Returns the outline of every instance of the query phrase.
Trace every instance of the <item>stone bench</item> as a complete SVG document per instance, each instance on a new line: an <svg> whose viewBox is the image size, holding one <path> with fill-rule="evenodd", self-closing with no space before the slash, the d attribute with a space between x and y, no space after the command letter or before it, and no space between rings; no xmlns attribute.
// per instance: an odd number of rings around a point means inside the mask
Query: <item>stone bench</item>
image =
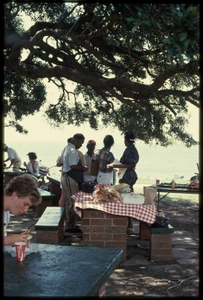
<svg viewBox="0 0 203 300"><path fill-rule="evenodd" d="M40 204L36 206L36 215L37 217L41 217L41 216L46 208L46 207L51 206L58 206L58 199L57 195L52 193L52 192L47 191L40 188L38 188L39 191L42 198L42 200Z"/></svg>
<svg viewBox="0 0 203 300"><path fill-rule="evenodd" d="M63 240L63 233L64 219L65 211L64 207L57 207L49 206L51 207L47 207L38 221L35 225L36 235L36 243L49 244L59 244L59 242Z"/></svg>
<svg viewBox="0 0 203 300"><path fill-rule="evenodd" d="M50 192L56 194L58 198L59 200L61 196L61 192L60 181L58 177L55 178L55 177L47 175L47 179L49 180L50 186Z"/></svg>
<svg viewBox="0 0 203 300"><path fill-rule="evenodd" d="M171 261L172 259L172 235L174 231L174 229L170 224L166 227L154 227L144 222L140 221L140 240L150 240L150 244L149 251L150 260L155 262L162 261Z"/></svg>

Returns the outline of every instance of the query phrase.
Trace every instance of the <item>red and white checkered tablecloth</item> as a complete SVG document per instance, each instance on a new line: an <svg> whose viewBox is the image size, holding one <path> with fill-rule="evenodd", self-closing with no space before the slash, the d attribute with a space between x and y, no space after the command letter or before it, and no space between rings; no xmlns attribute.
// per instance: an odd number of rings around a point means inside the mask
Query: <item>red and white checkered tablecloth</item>
<svg viewBox="0 0 203 300"><path fill-rule="evenodd" d="M80 191L71 197L75 200L74 207L74 209L77 214L81 217L82 216L81 211L81 210L88 209L94 209L103 211L110 214L114 214L116 215L132 217L147 223L152 224L155 222L157 209L155 205L132 204L131 204L119 202L101 202L97 203L93 202L93 199L92 194Z"/></svg>

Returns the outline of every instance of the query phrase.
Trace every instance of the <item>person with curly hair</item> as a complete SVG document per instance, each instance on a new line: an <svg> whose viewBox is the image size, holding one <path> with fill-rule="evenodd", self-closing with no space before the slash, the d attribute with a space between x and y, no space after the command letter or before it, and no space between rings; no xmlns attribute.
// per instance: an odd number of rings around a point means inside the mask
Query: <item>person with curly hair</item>
<svg viewBox="0 0 203 300"><path fill-rule="evenodd" d="M35 152L30 152L26 155L28 155L29 161L28 163L24 162L23 164L27 169L28 173L37 177L38 178L40 177L39 168L39 162L37 160L37 156Z"/></svg>
<svg viewBox="0 0 203 300"><path fill-rule="evenodd" d="M27 212L30 206L36 206L41 203L41 196L35 181L31 176L27 174L23 174L15 177L8 183L4 189L3 203L4 211L4 245L10 245L14 246L16 242L26 242L28 238L29 234L15 234L7 235L6 232L10 219L10 212L15 216L21 215Z"/></svg>

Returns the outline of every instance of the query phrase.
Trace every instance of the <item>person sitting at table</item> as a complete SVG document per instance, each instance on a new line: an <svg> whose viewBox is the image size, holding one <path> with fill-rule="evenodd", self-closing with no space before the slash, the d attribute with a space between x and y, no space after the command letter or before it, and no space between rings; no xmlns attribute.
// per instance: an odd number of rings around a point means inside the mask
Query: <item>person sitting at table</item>
<svg viewBox="0 0 203 300"><path fill-rule="evenodd" d="M15 234L7 235L6 230L8 226L10 219L10 212L15 216L21 215L27 212L30 206L35 206L41 203L41 196L39 192L35 181L29 174L24 174L13 178L7 185L4 189L3 203L4 213L4 245L10 245L14 246L16 242L27 242L29 234Z"/></svg>
<svg viewBox="0 0 203 300"><path fill-rule="evenodd" d="M61 180L63 193L64 193L66 198L65 203L65 231L70 232L78 232L81 230L75 226L78 218L77 214L74 211L74 203L71 196L78 192L81 188L81 186L84 181L84 177L83 173L88 170L87 166L82 164L78 150L84 142L85 138L83 134L75 134L71 140L64 149L61 156L61 161L63 168L63 172Z"/></svg>
<svg viewBox="0 0 203 300"><path fill-rule="evenodd" d="M95 182L97 177L97 175L91 175L90 172L90 168L92 161L96 161L96 155L94 153L96 142L93 140L89 140L87 144L87 149L88 149L85 155L84 155L88 169L88 171L84 172L84 181L87 182Z"/></svg>
<svg viewBox="0 0 203 300"><path fill-rule="evenodd" d="M107 165L112 163L115 159L113 154L110 150L114 143L114 139L112 135L106 135L103 141L104 145L105 146L101 149L97 155L98 162L99 168L97 178L97 182L100 183L109 184L113 184L113 169L112 167L108 167Z"/></svg>
<svg viewBox="0 0 203 300"><path fill-rule="evenodd" d="M119 183L124 183L129 184L129 186L131 190L132 193L134 191L133 186L136 182L138 178L135 168L139 160L139 154L134 144L135 140L133 132L129 131L126 131L124 135L124 141L126 148L120 160L121 164L113 164L114 169L115 168L125 168L126 170L123 176L119 181ZM128 223L127 232L130 233L134 233L133 224L133 219L130 217L128 217Z"/></svg>
<svg viewBox="0 0 203 300"><path fill-rule="evenodd" d="M7 167L4 163L4 168L9 169L11 166L15 170L20 168L22 163L21 160L20 156L18 154L15 149L8 147L5 143L3 146L3 151L8 153L8 158L3 161L6 162L10 160L10 165Z"/></svg>
<svg viewBox="0 0 203 300"><path fill-rule="evenodd" d="M37 158L36 153L32 152L30 152L26 155L28 155L29 161L27 164L25 161L23 165L26 167L29 174L33 175L38 178L40 177L39 168L39 164L37 160L36 160Z"/></svg>

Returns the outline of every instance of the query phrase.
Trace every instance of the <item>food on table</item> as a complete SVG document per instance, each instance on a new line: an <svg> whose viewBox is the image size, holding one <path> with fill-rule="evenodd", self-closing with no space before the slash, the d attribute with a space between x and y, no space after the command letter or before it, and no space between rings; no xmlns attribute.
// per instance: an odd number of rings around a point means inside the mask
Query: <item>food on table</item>
<svg viewBox="0 0 203 300"><path fill-rule="evenodd" d="M93 201L96 202L114 202L121 201L119 192L114 189L111 185L107 184L98 183L95 187L95 189L93 193Z"/></svg>
<svg viewBox="0 0 203 300"><path fill-rule="evenodd" d="M117 184L113 186L114 189L118 191L119 190L121 190L129 187L129 184L123 183L119 183L121 184Z"/></svg>

